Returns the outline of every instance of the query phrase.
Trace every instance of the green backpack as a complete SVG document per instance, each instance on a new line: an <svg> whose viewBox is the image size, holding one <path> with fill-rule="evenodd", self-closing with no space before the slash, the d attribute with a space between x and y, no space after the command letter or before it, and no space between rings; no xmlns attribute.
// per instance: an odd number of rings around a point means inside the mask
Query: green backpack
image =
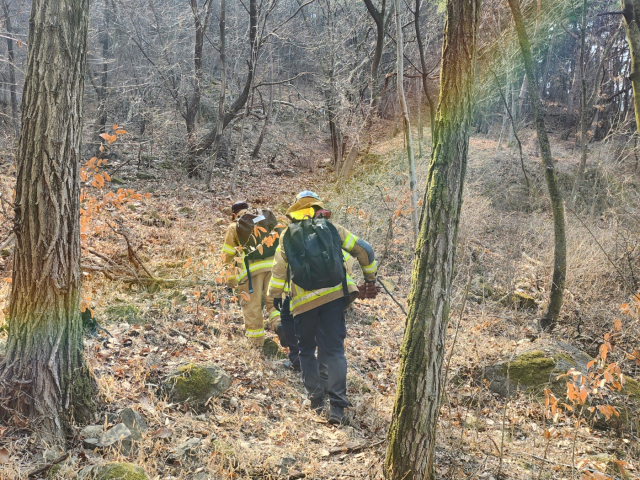
<svg viewBox="0 0 640 480"><path fill-rule="evenodd" d="M342 241L338 232L334 225L325 218L321 216L317 218L309 218L290 224L283 237L283 243L288 262L288 275L293 283L306 290L314 290L333 287L342 284L344 294L348 297L348 293L342 248Z"/></svg>

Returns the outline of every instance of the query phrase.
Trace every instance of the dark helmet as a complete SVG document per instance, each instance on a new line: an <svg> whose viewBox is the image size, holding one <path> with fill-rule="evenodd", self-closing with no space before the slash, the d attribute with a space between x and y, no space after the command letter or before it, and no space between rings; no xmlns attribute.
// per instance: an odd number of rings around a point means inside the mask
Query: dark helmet
<svg viewBox="0 0 640 480"><path fill-rule="evenodd" d="M232 214L236 214L241 211L244 210L248 209L249 207L248 203L245 201L238 201L233 204L231 208Z"/></svg>

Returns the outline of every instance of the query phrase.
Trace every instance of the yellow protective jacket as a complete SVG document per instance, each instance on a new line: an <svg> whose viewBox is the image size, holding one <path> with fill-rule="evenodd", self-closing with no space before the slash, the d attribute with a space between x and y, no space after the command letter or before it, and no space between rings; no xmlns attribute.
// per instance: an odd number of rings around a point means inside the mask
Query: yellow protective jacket
<svg viewBox="0 0 640 480"><path fill-rule="evenodd" d="M244 253L239 249L240 243L237 232L237 223L233 222L227 228L223 244L221 250L222 259L225 264L233 264L237 256L241 262L237 264L238 274L232 279L238 285L242 284L248 281L248 277L244 260ZM256 274L265 271L270 271L274 263L274 256L263 259L249 260L249 269L252 274ZM242 215L243 212L239 212L238 217Z"/></svg>
<svg viewBox="0 0 640 480"><path fill-rule="evenodd" d="M295 316L344 296L342 283L332 287L313 290L306 290L290 281L291 312ZM345 253L345 263L349 254L354 255L361 267L366 281L375 281L376 277L377 267L371 246L344 228L334 223L342 241L342 248ZM282 241L277 249L268 292L268 300L281 296L287 282L288 262ZM347 287L352 300L357 298L358 289L351 277L349 268L347 272ZM285 231L280 237L283 238Z"/></svg>

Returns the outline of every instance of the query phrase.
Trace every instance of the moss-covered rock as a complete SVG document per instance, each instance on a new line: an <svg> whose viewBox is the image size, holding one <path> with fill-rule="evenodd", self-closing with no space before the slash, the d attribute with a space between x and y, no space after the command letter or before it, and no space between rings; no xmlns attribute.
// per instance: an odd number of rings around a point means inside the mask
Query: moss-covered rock
<svg viewBox="0 0 640 480"><path fill-rule="evenodd" d="M500 303L506 306L512 307L516 305L519 310L537 310L537 305L536 301L534 297L526 293L520 291L516 291L506 295L500 299Z"/></svg>
<svg viewBox="0 0 640 480"><path fill-rule="evenodd" d="M149 480L149 478L143 469L136 465L129 463L114 462L99 466L92 467L89 478L93 480Z"/></svg>
<svg viewBox="0 0 640 480"><path fill-rule="evenodd" d="M56 464L51 467L47 473L46 478L49 479L53 479L58 478L58 475L62 469L62 465L58 464Z"/></svg>
<svg viewBox="0 0 640 480"><path fill-rule="evenodd" d="M132 324L139 324L143 321L139 314L139 310L133 304L125 303L111 305L105 310L104 315L109 321L123 321Z"/></svg>
<svg viewBox="0 0 640 480"><path fill-rule="evenodd" d="M219 367L212 363L200 365L191 363L180 367L170 375L167 384L167 395L171 401L180 403L187 402L195 409L202 409L210 397L218 397L230 387L232 382L229 376Z"/></svg>
<svg viewBox="0 0 640 480"><path fill-rule="evenodd" d="M485 368L484 373L484 378L489 381L489 388L496 393L506 397L507 392L524 391L531 391L536 394L542 394L543 389L549 387L557 397L564 397L566 390L566 379L557 379L558 376L566 374L568 370L572 368L576 370L586 372L588 363L592 360L590 356L578 349L564 342L555 342L523 353L508 361L503 361Z"/></svg>
<svg viewBox="0 0 640 480"><path fill-rule="evenodd" d="M478 275L472 279L469 288L469 298L477 302L481 302L486 300L490 298L494 295L494 290L492 286L485 281L484 277Z"/></svg>
<svg viewBox="0 0 640 480"><path fill-rule="evenodd" d="M548 382L551 374L556 366L556 361L552 358L546 356L545 352L537 350L535 351L527 352L515 358L514 361L502 365L500 373L506 378L508 374L511 382L526 387L533 387L544 384Z"/></svg>
<svg viewBox="0 0 640 480"><path fill-rule="evenodd" d="M280 348L276 342L269 338L266 338L262 349L264 356L268 358L281 359L287 358L287 356Z"/></svg>
<svg viewBox="0 0 640 480"><path fill-rule="evenodd" d="M144 225L149 226L163 227L167 228L171 227L173 223L170 219L155 210L151 210L153 211L146 212L141 216L140 220Z"/></svg>
<svg viewBox="0 0 640 480"><path fill-rule="evenodd" d="M502 361L484 368L478 377L489 382L490 390L503 396L519 391L526 391L541 397L545 388L549 388L559 400L565 401L567 388L567 372L572 369L585 374L589 371L588 365L593 359L584 352L564 342L555 341L518 355L510 361ZM607 399L608 403L616 408L620 415L612 416L608 421L598 415L592 418L596 427L601 428L613 428L617 430L626 430L635 425L638 409L640 405L640 384L634 379L626 377L626 382L621 392L612 392Z"/></svg>
<svg viewBox="0 0 640 480"><path fill-rule="evenodd" d="M142 172L137 172L136 175L137 178L141 180L153 180L157 178L153 175Z"/></svg>

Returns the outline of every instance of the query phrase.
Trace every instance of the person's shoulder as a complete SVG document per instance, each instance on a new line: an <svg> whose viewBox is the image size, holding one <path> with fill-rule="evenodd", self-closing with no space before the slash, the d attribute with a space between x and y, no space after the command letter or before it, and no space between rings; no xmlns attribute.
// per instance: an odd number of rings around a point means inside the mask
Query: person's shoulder
<svg viewBox="0 0 640 480"><path fill-rule="evenodd" d="M342 234L343 233L347 234L350 233L348 229L337 223L328 221L328 223L329 223L335 227L338 232Z"/></svg>

